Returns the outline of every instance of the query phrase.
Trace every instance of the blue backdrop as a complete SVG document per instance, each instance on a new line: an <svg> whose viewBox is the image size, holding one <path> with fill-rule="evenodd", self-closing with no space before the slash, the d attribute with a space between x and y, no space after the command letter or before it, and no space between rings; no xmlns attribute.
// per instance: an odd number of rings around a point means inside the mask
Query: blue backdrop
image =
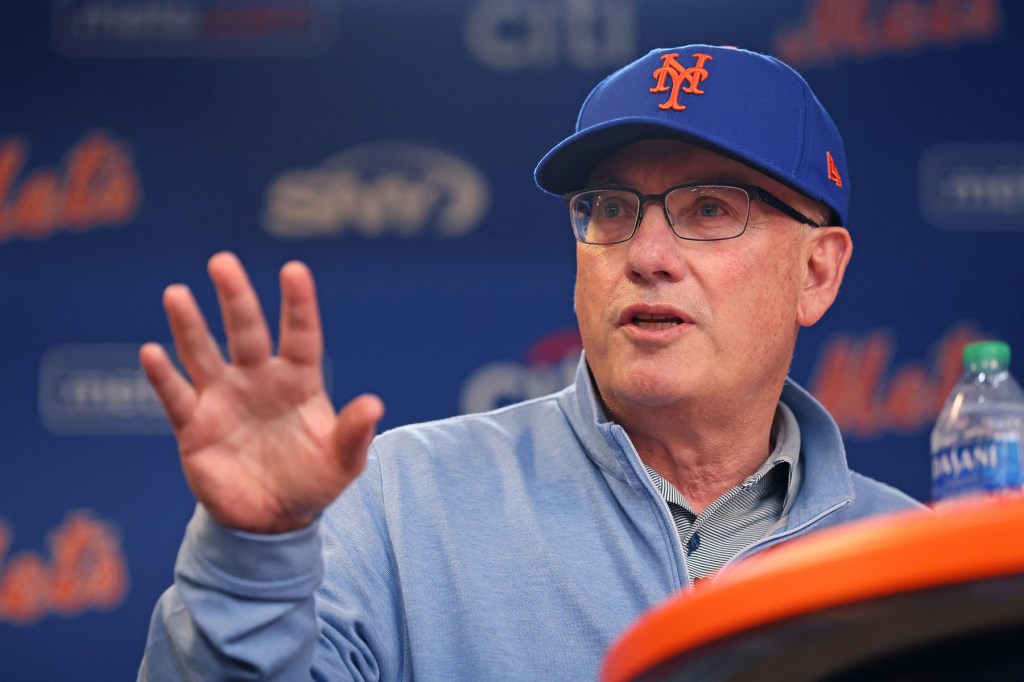
<svg viewBox="0 0 1024 682"><path fill-rule="evenodd" d="M173 440L135 362L140 342L169 340L159 300L167 283L185 281L219 325L204 262L216 249L234 249L244 260L273 320L277 315L277 270L288 258L304 259L318 278L328 348L327 379L337 401L367 389L381 394L388 406L384 428L503 404L562 387L580 349L571 303L575 249L562 204L533 187L531 170L546 150L570 131L581 99L606 72L655 47L704 41L774 53L803 71L845 135L853 194L850 225L856 251L838 302L821 323L800 337L791 373L830 406L846 433L853 466L925 500L929 490L928 431L959 369L959 348L976 335L997 335L1023 355L1024 105L1018 72L1024 61L1024 5L996 0L723 0L712 3L664 0L52 0L6 3L0 14L0 320L0 679L127 679L136 673L151 608L170 580L176 548L194 503L180 473Z"/></svg>

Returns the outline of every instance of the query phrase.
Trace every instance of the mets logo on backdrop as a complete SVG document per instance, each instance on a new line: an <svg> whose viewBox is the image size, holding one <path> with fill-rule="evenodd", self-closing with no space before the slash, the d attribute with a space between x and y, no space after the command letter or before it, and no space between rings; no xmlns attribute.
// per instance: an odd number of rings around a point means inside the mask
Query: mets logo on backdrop
<svg viewBox="0 0 1024 682"><path fill-rule="evenodd" d="M657 81L656 87L650 88L650 92L657 93L670 92L668 100L658 105L660 109L667 110L681 111L687 108L678 102L680 91L690 94L697 95L705 94L699 87L701 82L708 78L708 72L704 65L708 61L714 59L710 54L696 53L691 56L698 61L693 67L685 68L677 61L678 53L670 53L661 56L662 66L656 69L652 75ZM671 77L671 88L665 81Z"/></svg>

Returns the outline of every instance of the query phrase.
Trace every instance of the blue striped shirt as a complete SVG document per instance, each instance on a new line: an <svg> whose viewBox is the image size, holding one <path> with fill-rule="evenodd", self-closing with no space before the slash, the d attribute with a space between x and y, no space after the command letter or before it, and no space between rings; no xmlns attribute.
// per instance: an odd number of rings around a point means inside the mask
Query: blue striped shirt
<svg viewBox="0 0 1024 682"><path fill-rule="evenodd" d="M687 500L674 486L645 464L649 476L669 508L686 557L691 582L712 576L742 550L769 534L784 518L796 496L800 481L800 431L794 416L787 406L780 403L774 417L771 434L772 450L761 467L741 484L730 489L697 515Z"/></svg>

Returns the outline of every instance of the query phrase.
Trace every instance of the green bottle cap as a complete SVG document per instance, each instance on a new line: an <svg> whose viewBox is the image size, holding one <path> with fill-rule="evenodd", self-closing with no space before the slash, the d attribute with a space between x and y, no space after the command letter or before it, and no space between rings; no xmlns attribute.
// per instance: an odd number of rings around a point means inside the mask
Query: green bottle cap
<svg viewBox="0 0 1024 682"><path fill-rule="evenodd" d="M1009 365L1011 356L1009 345L1004 342L996 340L984 340L971 343L964 347L962 358L963 366L967 369L975 371L985 365L997 364L1005 368Z"/></svg>

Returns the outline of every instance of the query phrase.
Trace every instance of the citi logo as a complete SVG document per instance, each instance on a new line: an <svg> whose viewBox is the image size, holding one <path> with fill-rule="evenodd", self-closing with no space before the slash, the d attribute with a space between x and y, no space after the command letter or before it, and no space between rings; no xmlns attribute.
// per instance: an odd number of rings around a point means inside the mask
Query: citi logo
<svg viewBox="0 0 1024 682"><path fill-rule="evenodd" d="M289 170L272 180L267 191L262 223L266 232L281 238L335 237L353 233L368 238L393 236L411 238L426 234L447 238L461 237L475 230L482 222L490 201L490 189L483 173L467 161L444 150L421 144L397 141L381 141L355 147L329 159L316 168Z"/></svg>
<svg viewBox="0 0 1024 682"><path fill-rule="evenodd" d="M578 330L574 328L551 334L534 343L527 351L525 362L499 361L487 364L475 370L464 383L459 400L459 411L464 414L488 411L517 402L543 396L560 390L573 383L582 345Z"/></svg>
<svg viewBox="0 0 1024 682"><path fill-rule="evenodd" d="M507 71L554 68L566 63L582 70L604 69L610 66L619 66L633 58L636 52L636 0L481 0L468 13L465 26L465 41L470 52L482 65L497 70Z"/></svg>

